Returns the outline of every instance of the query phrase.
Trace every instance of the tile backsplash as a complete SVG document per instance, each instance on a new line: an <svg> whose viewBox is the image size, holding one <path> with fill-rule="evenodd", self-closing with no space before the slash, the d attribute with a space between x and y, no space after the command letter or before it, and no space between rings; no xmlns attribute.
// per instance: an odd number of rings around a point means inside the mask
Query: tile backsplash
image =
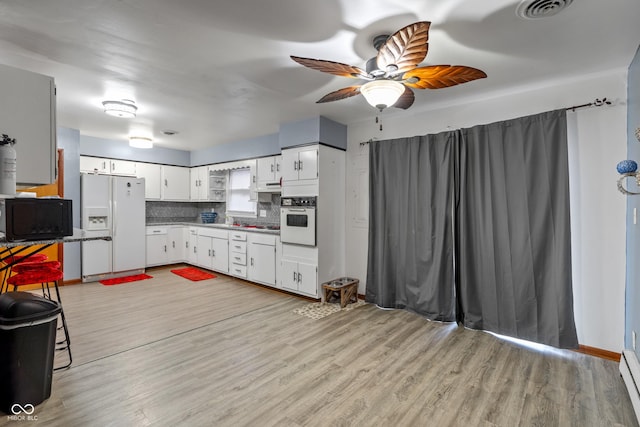
<svg viewBox="0 0 640 427"><path fill-rule="evenodd" d="M226 203L214 202L180 202L158 201L146 201L146 222L149 224L171 222L192 222L201 223L200 212L210 212L212 209L219 214L215 223L224 223L225 219ZM262 225L277 225L280 221L280 193L264 193L260 195L257 207L258 215L256 218L250 217L234 217L234 222ZM260 214L261 209L266 212L266 216L261 218Z"/></svg>

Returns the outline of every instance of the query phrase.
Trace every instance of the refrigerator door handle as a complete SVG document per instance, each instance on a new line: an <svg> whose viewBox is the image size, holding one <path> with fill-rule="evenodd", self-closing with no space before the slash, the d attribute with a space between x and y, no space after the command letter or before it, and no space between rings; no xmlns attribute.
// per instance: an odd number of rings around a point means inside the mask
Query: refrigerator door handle
<svg viewBox="0 0 640 427"><path fill-rule="evenodd" d="M111 203L113 204L113 208L111 212L111 220L113 225L112 230L112 237L114 237L117 233L117 215L114 215L113 212L115 212L117 208L117 203L118 202L114 201Z"/></svg>

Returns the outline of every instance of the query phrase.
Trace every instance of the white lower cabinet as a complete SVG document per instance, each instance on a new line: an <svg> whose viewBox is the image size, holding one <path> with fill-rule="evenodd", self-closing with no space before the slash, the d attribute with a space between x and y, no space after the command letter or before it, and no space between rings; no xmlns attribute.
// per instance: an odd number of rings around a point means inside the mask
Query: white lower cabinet
<svg viewBox="0 0 640 427"><path fill-rule="evenodd" d="M168 229L165 227L146 227L146 266L164 265L169 263L168 258L167 237Z"/></svg>
<svg viewBox="0 0 640 427"><path fill-rule="evenodd" d="M188 232L187 239L185 243L186 254L185 259L187 263L194 265L198 265L197 258L197 244L198 228L194 227L189 227Z"/></svg>
<svg viewBox="0 0 640 427"><path fill-rule="evenodd" d="M280 283L283 289L291 291L315 298L319 297L318 284L318 248L300 245L286 244L282 244L280 272L281 272Z"/></svg>
<svg viewBox="0 0 640 427"><path fill-rule="evenodd" d="M198 230L196 253L197 259L197 264L206 268L224 273L228 273L228 261L229 257L228 234L226 230L220 230L204 228Z"/></svg>
<svg viewBox="0 0 640 427"><path fill-rule="evenodd" d="M185 236L188 227L180 226L148 226L146 229L146 267L152 266L163 265L182 262L186 261Z"/></svg>
<svg viewBox="0 0 640 427"><path fill-rule="evenodd" d="M248 272L247 276L249 280L260 283L275 286L276 284L276 235L265 235L254 233L249 233L247 249L248 259L247 266Z"/></svg>
<svg viewBox="0 0 640 427"><path fill-rule="evenodd" d="M186 252L185 243L188 227L180 226L173 226L168 228L167 237L167 248L168 262L173 263L184 262L186 259Z"/></svg>
<svg viewBox="0 0 640 427"><path fill-rule="evenodd" d="M287 260L282 260L282 287L284 289L304 294L309 296L316 297L318 296L317 284L317 265L303 262L299 262Z"/></svg>

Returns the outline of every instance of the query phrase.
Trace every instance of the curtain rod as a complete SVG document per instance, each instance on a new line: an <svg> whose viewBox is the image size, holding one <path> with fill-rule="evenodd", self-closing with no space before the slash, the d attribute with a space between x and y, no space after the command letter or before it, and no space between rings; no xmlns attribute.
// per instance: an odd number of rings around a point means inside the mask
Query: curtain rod
<svg viewBox="0 0 640 427"><path fill-rule="evenodd" d="M570 111L575 112L576 108L577 109L592 107L598 107L606 105L610 105L613 103L605 97L601 99L597 98L592 102L565 108L565 111ZM369 140L365 141L359 143L360 147L366 145L374 141L377 138L370 138Z"/></svg>
<svg viewBox="0 0 640 427"><path fill-rule="evenodd" d="M585 104L565 108L566 111L574 111L577 109L591 107L593 106L598 107L605 105L610 105L613 103L606 98L598 99L598 98L593 101L593 102Z"/></svg>

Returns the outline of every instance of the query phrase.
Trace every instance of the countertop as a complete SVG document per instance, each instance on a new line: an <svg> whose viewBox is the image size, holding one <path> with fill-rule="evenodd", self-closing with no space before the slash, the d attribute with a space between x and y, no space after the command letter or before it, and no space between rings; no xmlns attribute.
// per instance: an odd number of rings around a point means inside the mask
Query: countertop
<svg viewBox="0 0 640 427"><path fill-rule="evenodd" d="M59 243L80 242L94 240L112 240L108 232L109 231L91 232L87 232L81 229L73 228L73 235L57 238L43 238L35 240L7 241L4 233L0 233L0 247L6 248L23 247L38 245L49 245Z"/></svg>
<svg viewBox="0 0 640 427"><path fill-rule="evenodd" d="M232 230L251 232L276 235L280 235L280 229L276 230L264 228L258 228L250 226L234 225L230 225L218 223L185 222L170 222L166 221L164 222L147 222L146 226L173 226L177 225L188 226L195 226L199 227L218 228Z"/></svg>

